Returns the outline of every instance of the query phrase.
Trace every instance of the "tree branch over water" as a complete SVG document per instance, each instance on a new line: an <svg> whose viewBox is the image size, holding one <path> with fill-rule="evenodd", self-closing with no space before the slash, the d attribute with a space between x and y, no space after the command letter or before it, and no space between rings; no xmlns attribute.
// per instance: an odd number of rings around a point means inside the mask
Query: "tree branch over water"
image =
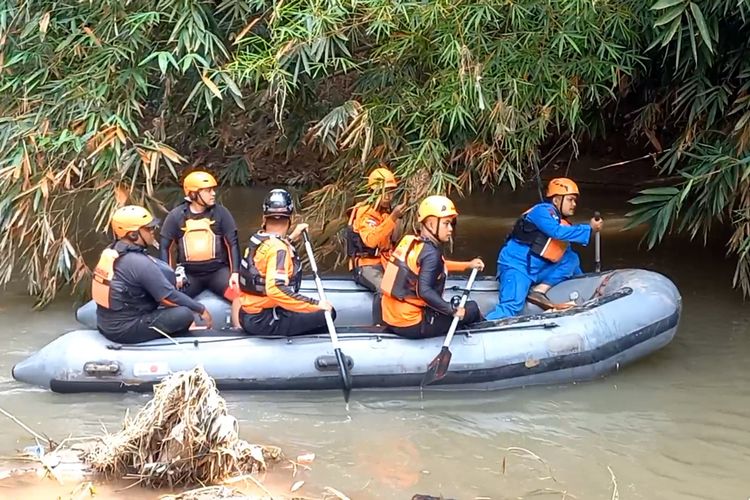
<svg viewBox="0 0 750 500"><path fill-rule="evenodd" d="M530 177L546 146L565 135L575 149L579 141L603 139L614 126L630 127L633 137L656 148L662 176L681 176L675 185L645 190L633 201L632 224L649 223L648 245L653 246L672 230L705 235L716 222L730 224L735 230L728 249L740 258L734 283L750 293L750 168L746 157L750 134L747 2L631 1L608 3L573 0L562 2L524 0L503 4L481 1L403 3L381 0L366 2L307 0L278 2L231 0L209 3L194 1L77 2L59 10L48 0L4 4L0 18L0 281L7 284L15 270L27 276L30 290L44 305L65 283L86 283L89 269L79 246L83 232L103 229L116 205L141 202L158 208L157 188L180 177L187 165L201 160L194 151L215 150L247 162L248 150L235 151L237 132L257 136L260 152L284 148L291 158L302 144L317 148L327 166L294 178L316 184L304 201L322 221L336 219L351 198L336 196L336 207L321 209L334 193L355 193L366 173L381 161L392 165L414 199L436 192L467 194L478 186L519 185ZM245 183L253 178L243 161L223 164L222 179ZM76 192L94 192L95 218L72 203Z"/></svg>

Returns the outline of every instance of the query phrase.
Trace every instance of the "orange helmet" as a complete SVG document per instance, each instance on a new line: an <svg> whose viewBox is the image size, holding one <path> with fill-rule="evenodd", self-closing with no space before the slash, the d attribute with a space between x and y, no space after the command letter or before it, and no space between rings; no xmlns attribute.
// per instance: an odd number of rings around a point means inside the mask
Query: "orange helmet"
<svg viewBox="0 0 750 500"><path fill-rule="evenodd" d="M216 179L212 175L207 172L201 171L194 171L186 176L183 181L183 188L186 195L192 192L196 192L202 189L218 186Z"/></svg>
<svg viewBox="0 0 750 500"><path fill-rule="evenodd" d="M114 213L111 220L111 226L115 237L122 238L132 231L136 231L143 227L157 227L159 224L159 220L155 218L148 210L142 207L133 205L129 205L118 208Z"/></svg>
<svg viewBox="0 0 750 500"><path fill-rule="evenodd" d="M439 218L456 217L458 213L453 202L445 196L434 195L426 198L422 201L418 208L417 215L418 222L423 222L428 216L434 216Z"/></svg>
<svg viewBox="0 0 750 500"><path fill-rule="evenodd" d="M368 188L375 190L385 188L395 188L398 184L395 176L388 168L380 167L373 170L369 175L367 184Z"/></svg>
<svg viewBox="0 0 750 500"><path fill-rule="evenodd" d="M559 195L563 196L572 194L579 195L579 189L575 182L567 178L555 178L550 181L547 188L546 197L549 198L553 196Z"/></svg>

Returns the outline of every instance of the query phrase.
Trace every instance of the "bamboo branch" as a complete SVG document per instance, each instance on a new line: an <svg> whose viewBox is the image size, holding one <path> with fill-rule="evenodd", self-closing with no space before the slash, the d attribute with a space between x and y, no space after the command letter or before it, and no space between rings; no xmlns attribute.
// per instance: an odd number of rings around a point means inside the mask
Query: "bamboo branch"
<svg viewBox="0 0 750 500"><path fill-rule="evenodd" d="M614 163L595 168L591 168L590 170L595 171L599 171L607 169L614 167L620 166L639 161L646 159L650 157L655 158L657 154L661 153L665 153L671 150L671 148L664 150L660 152L649 153L640 157L632 159Z"/></svg>
<svg viewBox="0 0 750 500"><path fill-rule="evenodd" d="M47 442L51 447L51 440L48 438L42 436L34 431L14 416L2 408L0 406L0 412L13 421L22 428L32 435L35 439Z"/></svg>

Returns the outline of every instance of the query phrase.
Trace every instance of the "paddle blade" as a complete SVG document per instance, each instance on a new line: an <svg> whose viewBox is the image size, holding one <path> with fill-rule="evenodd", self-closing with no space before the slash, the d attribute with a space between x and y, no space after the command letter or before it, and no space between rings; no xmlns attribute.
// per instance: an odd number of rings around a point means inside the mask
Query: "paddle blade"
<svg viewBox="0 0 750 500"><path fill-rule="evenodd" d="M429 363L427 371L422 379L421 386L425 386L442 379L446 376L451 359L452 354L447 346L442 346L440 353Z"/></svg>
<svg viewBox="0 0 750 500"><path fill-rule="evenodd" d="M352 379L346 359L339 347L334 350L339 368L339 372L342 379L343 385L343 392L345 400L348 403L352 386Z"/></svg>

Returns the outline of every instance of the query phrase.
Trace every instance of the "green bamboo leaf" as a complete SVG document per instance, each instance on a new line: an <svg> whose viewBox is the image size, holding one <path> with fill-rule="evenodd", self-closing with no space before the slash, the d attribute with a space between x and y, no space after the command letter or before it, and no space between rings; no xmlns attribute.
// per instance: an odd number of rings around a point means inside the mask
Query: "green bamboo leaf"
<svg viewBox="0 0 750 500"><path fill-rule="evenodd" d="M686 3L685 0L660 0L650 7L650 10L658 10L668 8L680 4Z"/></svg>
<svg viewBox="0 0 750 500"><path fill-rule="evenodd" d="M166 74L167 69L169 62L169 54L165 52L160 52L157 57L158 65L162 74Z"/></svg>
<svg viewBox="0 0 750 500"><path fill-rule="evenodd" d="M658 207L650 208L643 210L629 212L625 214L627 221L623 228L625 230L634 228L643 224L647 224L652 225L661 208L660 206Z"/></svg>
<svg viewBox="0 0 750 500"><path fill-rule="evenodd" d="M236 83L231 77L231 76L224 72L220 73L222 78L227 85L228 89L234 94L239 97L242 97L242 93Z"/></svg>
<svg viewBox="0 0 750 500"><path fill-rule="evenodd" d="M672 195L646 195L644 196L639 196L629 200L629 203L635 205L649 204L650 205L656 203L664 203L670 199Z"/></svg>
<svg viewBox="0 0 750 500"><path fill-rule="evenodd" d="M690 43L691 43L691 47L694 59L697 65L699 62L697 51L697 48L695 40L695 34L693 26L692 17L687 17L688 26Z"/></svg>
<svg viewBox="0 0 750 500"><path fill-rule="evenodd" d="M690 2L691 11L698 27L698 29L704 42L710 51L713 52L713 48L710 33L704 17L701 11L699 6L694 2Z"/></svg>
<svg viewBox="0 0 750 500"><path fill-rule="evenodd" d="M146 64L155 58L158 57L161 52L157 51L158 52L153 52L143 59L139 64L140 65L144 65Z"/></svg>
<svg viewBox="0 0 750 500"><path fill-rule="evenodd" d="M639 191L639 194L646 195L663 195L672 196L676 195L681 191L677 188L672 186L665 186L663 187L659 187L643 189L644 190Z"/></svg>
<svg viewBox="0 0 750 500"><path fill-rule="evenodd" d="M654 27L658 27L667 24L680 17L686 9L686 5L679 5L669 10L659 17L654 23Z"/></svg>
<svg viewBox="0 0 750 500"><path fill-rule="evenodd" d="M182 73L186 73L189 68L191 63L193 60L193 53L185 55L182 59Z"/></svg>

